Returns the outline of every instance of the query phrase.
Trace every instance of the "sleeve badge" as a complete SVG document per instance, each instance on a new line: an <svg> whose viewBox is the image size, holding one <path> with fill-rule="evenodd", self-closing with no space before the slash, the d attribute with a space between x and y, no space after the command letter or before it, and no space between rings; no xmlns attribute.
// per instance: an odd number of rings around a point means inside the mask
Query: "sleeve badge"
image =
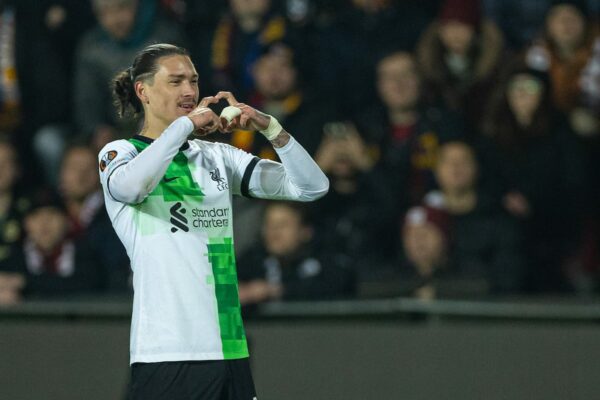
<svg viewBox="0 0 600 400"><path fill-rule="evenodd" d="M112 150L107 152L103 155L99 164L100 171L103 172L106 168L116 157L118 153L114 150Z"/></svg>

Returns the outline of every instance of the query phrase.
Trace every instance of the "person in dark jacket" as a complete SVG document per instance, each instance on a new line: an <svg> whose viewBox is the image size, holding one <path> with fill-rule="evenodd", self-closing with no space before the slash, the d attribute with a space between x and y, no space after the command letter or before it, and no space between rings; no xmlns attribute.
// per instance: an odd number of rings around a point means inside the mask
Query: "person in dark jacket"
<svg viewBox="0 0 600 400"><path fill-rule="evenodd" d="M18 247L19 243L22 238L22 224L23 218L30 205L30 200L25 196L19 194L20 168L16 150L8 141L0 141L0 271L11 269L10 262L16 246Z"/></svg>
<svg viewBox="0 0 600 400"><path fill-rule="evenodd" d="M493 193L502 198L503 207L512 215L520 220L526 231L526 246L531 266L528 279L528 289L538 291L567 290L567 281L564 268L566 262L573 257L579 247L582 218L589 206L585 201L587 180L583 155L578 143L563 116L552 108L550 84L547 74L517 64L510 67L506 75L499 83L497 92L490 102L484 131L491 140L491 147L485 157Z"/></svg>
<svg viewBox="0 0 600 400"><path fill-rule="evenodd" d="M214 26L194 22L193 26L188 30L192 41L191 51L193 60L201 78L200 85L202 93L210 93L220 91L235 91L241 101L246 102L254 87L251 67L264 51L265 47L281 40L289 33L289 27L285 17L278 13L275 6L276 1L268 0L247 1L243 0L229 0L227 12L223 13L218 23Z"/></svg>
<svg viewBox="0 0 600 400"><path fill-rule="evenodd" d="M310 92L303 84L301 72L296 62L299 56L291 43L283 42L276 42L268 47L252 66L252 74L255 84L255 89L248 101L249 105L265 111L284 123L294 132L310 155L314 155L322 139L323 127L328 118L332 118L333 108ZM270 145L264 140L254 135L252 137L256 143L250 151L264 158L261 154L269 156L268 149L274 154ZM232 140L236 140L236 133L234 132Z"/></svg>
<svg viewBox="0 0 600 400"><path fill-rule="evenodd" d="M440 108L430 106L422 100L422 80L413 55L406 52L393 52L381 59L377 66L377 87L383 107L375 107L368 109L357 117L357 127L367 143L377 147L379 155L379 160L376 166L376 174L383 176L386 181L388 194L395 205L395 212L388 220L398 221L410 206L419 204L426 193L434 188L433 170L439 146L446 141L462 138L465 132L463 122L457 115Z"/></svg>
<svg viewBox="0 0 600 400"><path fill-rule="evenodd" d="M423 33L419 42L417 51L420 68L423 74L427 97L449 109L461 114L466 121L471 134L476 132L486 100L493 87L494 78L504 54L503 35L493 21L482 17L480 0L444 0L438 18Z"/></svg>
<svg viewBox="0 0 600 400"><path fill-rule="evenodd" d="M332 10L328 18L323 18L317 36L316 54L314 66L321 93L331 96L342 113L351 115L362 110L365 104L370 104L376 101L377 95L375 84L375 66L382 55L394 50L413 51L420 34L435 15L436 2L424 2L416 0L393 1L389 0L353 0L342 2L336 7L332 1L325 2Z"/></svg>
<svg viewBox="0 0 600 400"><path fill-rule="evenodd" d="M481 190L478 184L479 172L479 164L474 149L465 142L449 142L441 147L436 168L436 177L440 190L428 194L425 199L425 204L442 206L451 218L451 264L465 277L481 278L486 281L490 293L513 293L522 290L526 269L522 233L516 220L501 208L499 201Z"/></svg>
<svg viewBox="0 0 600 400"><path fill-rule="evenodd" d="M430 192L425 198L422 206L410 210L406 217L403 231L405 256L422 281L416 293L418 297L429 298L435 295L476 295L517 293L521 291L526 271L522 238L518 223L500 208L499 203L480 190L478 183L479 168L473 148L465 142L455 141L442 145L436 167L436 177L440 190ZM428 228L427 221L431 222L440 232L437 242L426 238L435 238L435 235L421 233ZM425 246L425 244L438 242L438 246ZM420 245L416 238L423 241Z"/></svg>
<svg viewBox="0 0 600 400"><path fill-rule="evenodd" d="M328 118L331 107L325 102L311 94L303 84L302 73L296 64L299 56L292 44L285 41L278 41L267 46L251 68L255 88L247 102L250 106L263 110L276 118L290 130L310 154L314 155L322 139L323 127ZM245 247L258 244L258 224L261 208L259 203L241 197L233 199L237 217L234 221L236 244L236 250L242 254ZM227 140L230 144L263 158L277 160L277 156L272 146L262 135L250 130L234 130L228 137L216 133L216 140Z"/></svg>
<svg viewBox="0 0 600 400"><path fill-rule="evenodd" d="M95 148L100 149L103 145L119 136L129 136L136 130L136 122L133 118L119 119L113 105L111 80L118 72L128 67L137 52L152 43L162 42L183 45L184 37L179 27L163 17L154 0L93 0L94 9L98 22L98 26L91 28L81 39L75 54L74 108L77 129L79 134L91 140Z"/></svg>
<svg viewBox="0 0 600 400"><path fill-rule="evenodd" d="M25 276L25 286L23 290L25 298L43 298L67 296L77 294L88 294L99 293L103 282L102 272L91 250L86 242L69 238L69 227L67 215L63 205L57 195L47 191L42 191L35 195L30 210L25 218L25 237L19 256L16 261L18 266L17 270Z"/></svg>
<svg viewBox="0 0 600 400"><path fill-rule="evenodd" d="M59 188L69 218L69 236L74 239L84 241L92 252L96 261L103 271L103 276L106 280L103 284L103 289L112 292L126 292L130 290L129 278L130 272L129 259L122 244L113 229L104 205L104 198L100 187L96 155L88 145L73 145L67 149L61 166Z"/></svg>
<svg viewBox="0 0 600 400"><path fill-rule="evenodd" d="M72 118L70 97L72 78L72 57L76 40L93 19L89 2L76 0L5 0L0 3L0 13L2 17L2 74L5 78L0 84L0 133L11 135L21 155L29 159L35 166L23 170L23 179L39 184L45 178L53 182L56 177L60 154L54 139L61 140L69 133L69 125ZM34 174L38 162L43 166L43 174Z"/></svg>
<svg viewBox="0 0 600 400"><path fill-rule="evenodd" d="M0 141L0 304L13 304L19 301L21 297L21 291L24 285L24 277L19 273L16 261L23 236L23 218L30 205L29 199L19 194L18 188L20 169L16 149L6 141Z"/></svg>
<svg viewBox="0 0 600 400"><path fill-rule="evenodd" d="M440 296L439 289L439 284L448 268L449 236L449 215L442 209L421 205L410 208L406 214L402 227L402 235L401 282L407 295L423 300L430 300Z"/></svg>
<svg viewBox="0 0 600 400"><path fill-rule="evenodd" d="M388 193L389 188L385 177L373 168L374 158L369 147L359 133L353 124L341 122L332 122L325 125L325 135L316 155L316 162L327 175L330 181L330 192L317 202L314 212L315 218L315 235L321 251L333 254L340 253L345 254L352 258L359 273L376 274L379 267L385 267L393 257L395 245L392 235L381 235L382 232L391 231L389 216L394 213L394 203Z"/></svg>
<svg viewBox="0 0 600 400"><path fill-rule="evenodd" d="M263 222L263 247L255 248L241 258L238 267L239 289L240 301L244 306L271 300L306 300L329 299L353 294L353 281L351 272L347 267L348 261L343 257L320 257L312 251L313 228L307 217L307 212L302 204L287 202L278 202L267 205Z"/></svg>

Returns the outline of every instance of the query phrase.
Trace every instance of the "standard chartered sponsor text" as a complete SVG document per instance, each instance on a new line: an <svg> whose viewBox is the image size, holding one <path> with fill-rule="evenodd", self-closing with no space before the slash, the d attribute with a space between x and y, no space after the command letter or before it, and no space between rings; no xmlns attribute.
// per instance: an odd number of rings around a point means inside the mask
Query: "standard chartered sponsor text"
<svg viewBox="0 0 600 400"><path fill-rule="evenodd" d="M214 207L209 209L194 208L191 210L193 219L192 221L193 227L198 228L214 228L229 227L229 208L218 208Z"/></svg>

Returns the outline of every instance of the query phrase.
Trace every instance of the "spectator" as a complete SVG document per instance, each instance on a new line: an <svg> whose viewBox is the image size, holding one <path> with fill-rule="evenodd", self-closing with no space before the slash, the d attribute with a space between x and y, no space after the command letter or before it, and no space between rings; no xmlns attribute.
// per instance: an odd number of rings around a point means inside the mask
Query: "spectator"
<svg viewBox="0 0 600 400"><path fill-rule="evenodd" d="M70 237L85 242L103 271L103 275L108 280L103 283L103 288L113 292L118 291L125 291L129 289L128 279L129 275L129 259L111 224L105 209L103 195L100 187L96 155L89 146L75 145L67 149L63 161L60 176L60 191L65 204L70 226Z"/></svg>
<svg viewBox="0 0 600 400"><path fill-rule="evenodd" d="M484 11L486 16L495 22L501 29L507 41L507 46L516 52L520 51L527 46L538 36L544 25L544 20L546 13L551 6L552 0L521 1L522 0L483 0Z"/></svg>
<svg viewBox="0 0 600 400"><path fill-rule="evenodd" d="M493 79L503 53L503 40L501 32L491 20L482 18L480 0L445 0L437 20L429 26L420 39L418 47L418 58L427 88L427 95L451 110L462 113L470 129L474 130L481 116L482 106L488 97Z"/></svg>
<svg viewBox="0 0 600 400"><path fill-rule="evenodd" d="M327 175L330 181L330 192L317 202L315 210L315 223L317 241L323 251L334 254L344 254L352 258L360 273L377 274L378 266L383 266L392 259L394 244L389 235L383 235L379 233L391 230L389 224L389 216L393 207L391 203L385 178L373 170L373 159L365 142L352 124L338 122L325 125L325 136L315 158L320 167Z"/></svg>
<svg viewBox="0 0 600 400"><path fill-rule="evenodd" d="M328 96L339 105L340 112L350 115L362 109L364 105L374 102L377 96L374 84L374 66L379 58L393 50L412 51L422 30L426 27L434 14L431 3L412 0L397 1L391 0L354 0L346 1L349 5L332 5L332 1L326 2L336 10L331 12L331 22L320 27L313 68L317 79L320 92Z"/></svg>
<svg viewBox="0 0 600 400"><path fill-rule="evenodd" d="M314 154L321 140L321 134L324 123L329 115L327 103L305 90L300 77L301 72L295 64L298 56L290 46L282 42L276 42L266 47L265 52L257 60L251 69L256 88L249 100L249 104L274 116L299 140L310 154ZM259 222L263 204L239 197L234 199L234 206L236 210L236 218L233 223L236 240L236 253L243 254L247 247L258 244ZM264 159L276 159L276 155L271 144L263 136L248 130L237 130L227 137L230 143L239 148L257 155Z"/></svg>
<svg viewBox="0 0 600 400"><path fill-rule="evenodd" d="M565 275L561 268L567 257L572 256L578 245L580 233L581 215L586 208L584 192L586 180L580 148L571 133L568 126L558 113L553 110L551 103L551 87L547 75L525 67L513 66L499 84L497 92L491 100L484 127L484 131L493 142L493 151L486 155L497 193L502 199L503 206L508 212L522 221L525 227L528 256L532 269L528 281L530 290L554 290L565 289Z"/></svg>
<svg viewBox="0 0 600 400"><path fill-rule="evenodd" d="M425 199L426 204L443 208L450 217L450 268L462 277L472 279L481 279L486 285L489 293L513 293L522 289L525 273L525 263L522 246L522 235L518 223L503 210L498 201L481 190L478 184L479 167L473 148L464 142L450 142L441 146L436 167L436 177L440 190L428 194Z"/></svg>
<svg viewBox="0 0 600 400"><path fill-rule="evenodd" d="M495 200L484 193L478 186L478 167L473 148L464 142L456 141L444 144L441 149L435 173L441 190L431 192L425 197L423 205L411 208L405 218L403 230L403 262L406 266L403 271L405 279L413 277L408 286L418 298L427 299L438 296L497 294L515 293L522 289L525 265L522 249L522 239L517 222L503 212Z"/></svg>
<svg viewBox="0 0 600 400"><path fill-rule="evenodd" d="M23 217L29 206L29 199L19 195L16 188L20 173L16 151L12 145L5 141L0 141L0 305L13 304L20 300L20 294L24 284L23 275L19 273L16 262L22 237L22 223Z"/></svg>
<svg viewBox="0 0 600 400"><path fill-rule="evenodd" d="M56 160L46 158L51 152L51 137L67 135L67 125L70 121L69 93L71 58L74 38L78 36L82 25L87 23L86 2L70 0L43 1L23 0L5 0L0 6L2 45L2 79L0 83L0 133L11 135L21 154L33 162L37 161L32 152L41 159L44 167L49 163L50 168L45 168L43 174L35 176L24 169L22 178L36 182L44 178L52 179L56 175L57 167Z"/></svg>
<svg viewBox="0 0 600 400"><path fill-rule="evenodd" d="M305 148L310 154L314 154L322 138L321 135L325 121L332 113L326 102L322 102L303 89L299 71L295 63L298 56L291 47L283 43L279 42L268 47L267 51L257 59L252 69L252 73L256 88L249 100L249 104L268 113L284 123L286 127L295 137L299 138ZM256 136L253 132L242 131L233 133L232 141L234 145L258 155L262 158L274 159L275 155L270 144L265 140Z"/></svg>
<svg viewBox="0 0 600 400"><path fill-rule="evenodd" d="M439 275L443 276L447 266L449 240L448 236L449 222L449 217L443 210L424 206L414 206L407 212L402 230L402 240L404 257L403 262L403 279L408 281L409 293L419 299L430 300L440 295L437 290Z"/></svg>
<svg viewBox="0 0 600 400"><path fill-rule="evenodd" d="M307 219L306 210L302 204L287 202L277 202L267 204L263 222L263 240L264 248L256 248L240 259L238 271L240 283L239 287L240 303L247 305L273 300L311 300L331 298L351 294L353 289L349 271L339 257L320 257L312 253L313 226Z"/></svg>
<svg viewBox="0 0 600 400"><path fill-rule="evenodd" d="M598 135L598 118L600 112L600 41L597 29L586 20L586 12L585 3L581 1L573 1L559 0L554 3L546 15L546 25L544 34L538 41L527 50L526 58L529 66L548 73L552 84L551 89L551 95L555 106L561 111L568 114L572 129L578 134L584 136Z"/></svg>
<svg viewBox="0 0 600 400"><path fill-rule="evenodd" d="M76 73L74 93L76 122L80 133L92 139L94 147L100 149L104 144L118 136L130 136L138 129L132 119L118 119L112 101L110 83L116 73L127 67L138 51L151 43L160 42L179 44L183 43L183 37L177 26L162 18L154 0L92 0L99 26L93 28L84 35L79 44L76 54Z"/></svg>
<svg viewBox="0 0 600 400"><path fill-rule="evenodd" d="M27 121L25 128L28 134L35 132L33 140L33 149L42 169L45 182L52 185L57 183L64 140L72 135L73 112L71 95L73 91L74 75L74 55L78 40L94 21L92 7L89 1L73 0L34 1L26 0L27 6L23 6L22 15L31 21L23 23L27 26L27 42L23 47L27 49L23 52L30 66L26 72L28 79L32 77L33 83L23 83L23 100L28 106L24 108L24 116ZM32 109L29 104L38 104ZM40 63L41 58L44 62Z"/></svg>
<svg viewBox="0 0 600 400"><path fill-rule="evenodd" d="M556 107L567 114L571 129L576 133L583 145L586 168L589 173L590 182L597 182L600 178L600 137L599 133L600 103L600 38L598 34L597 20L593 21L588 19L588 7L599 6L593 2L575 1L552 1L553 5L546 15L546 28L544 34L528 50L526 55L529 66L549 73L552 84L552 99ZM594 205L592 209L586 212L582 253L579 262L572 263L569 274L581 289L585 289L586 275L600 265L599 247L600 225L600 190L597 185L590 185L589 204Z"/></svg>
<svg viewBox="0 0 600 400"><path fill-rule="evenodd" d="M545 0L526 1L514 0L483 0L485 15L491 19L501 28L507 41L507 45L514 51L519 52L527 46L531 45L534 40L539 37L544 28L545 22L545 18L549 9L555 4L560 3L577 3L586 12L586 16L591 18L592 23L597 23L600 10L600 3L596 0L585 0L567 1Z"/></svg>
<svg viewBox="0 0 600 400"><path fill-rule="evenodd" d="M54 297L74 294L93 293L100 291L102 279L101 272L92 253L84 241L69 239L69 231L68 218L63 205L57 197L46 192L40 192L34 199L32 207L25 218L25 227L26 235L18 262L19 269L26 277L25 295L32 297Z"/></svg>
<svg viewBox="0 0 600 400"><path fill-rule="evenodd" d="M414 57L410 53L402 52L395 52L384 57L377 65L377 83L378 91L383 107L375 107L368 109L357 118L357 126L368 142L377 145L380 155L376 173L382 175L387 181L388 194L396 206L396 214L389 216L389 220L397 221L411 205L419 204L426 193L434 187L433 170L439 145L446 141L462 137L464 133L463 124L457 116L442 109L429 106L422 101L421 90L421 80ZM390 231L396 231L395 227L390 227Z"/></svg>
<svg viewBox="0 0 600 400"><path fill-rule="evenodd" d="M254 88L254 83L251 71L251 67L263 52L265 47L284 38L289 31L284 17L274 12L271 0L229 0L229 12L223 15L215 29L211 33L200 27L192 32L193 45L191 49L194 60L200 72L200 79L201 91L205 93L211 93L221 90L234 91L241 101L247 101L248 97Z"/></svg>
<svg viewBox="0 0 600 400"><path fill-rule="evenodd" d="M17 156L16 150L8 141L0 141L0 271L8 271L14 269L13 262L13 258L22 238L22 226L23 218L30 204L30 202L28 198L20 194L17 188L20 175L20 168Z"/></svg>

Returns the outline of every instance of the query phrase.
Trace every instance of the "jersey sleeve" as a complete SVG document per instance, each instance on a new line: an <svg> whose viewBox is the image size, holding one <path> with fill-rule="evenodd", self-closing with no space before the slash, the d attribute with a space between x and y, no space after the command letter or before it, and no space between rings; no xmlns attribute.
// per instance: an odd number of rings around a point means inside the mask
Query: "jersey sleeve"
<svg viewBox="0 0 600 400"><path fill-rule="evenodd" d="M120 168L136 157L137 151L132 144L125 140L118 140L107 144L98 154L100 181L105 192L112 200L119 201L111 192L109 183L113 174Z"/></svg>
<svg viewBox="0 0 600 400"><path fill-rule="evenodd" d="M100 170L103 187L114 200L129 204L141 203L158 184L164 175L169 165L194 128L192 121L186 117L179 117L167 129L143 151L139 154L135 151L131 151L132 145L125 141L113 142L104 147L99 154ZM119 151L110 148L111 144L124 142L130 146L130 151L120 157ZM102 172L103 160L105 165ZM110 168L110 164L115 164Z"/></svg>
<svg viewBox="0 0 600 400"><path fill-rule="evenodd" d="M329 188L329 182L327 178L315 162L302 146L291 137L289 143L282 147L275 149L281 159L281 163L268 160L263 160L230 146L230 163L233 163L234 193L250 197L266 199L305 201L313 201L325 195Z"/></svg>

